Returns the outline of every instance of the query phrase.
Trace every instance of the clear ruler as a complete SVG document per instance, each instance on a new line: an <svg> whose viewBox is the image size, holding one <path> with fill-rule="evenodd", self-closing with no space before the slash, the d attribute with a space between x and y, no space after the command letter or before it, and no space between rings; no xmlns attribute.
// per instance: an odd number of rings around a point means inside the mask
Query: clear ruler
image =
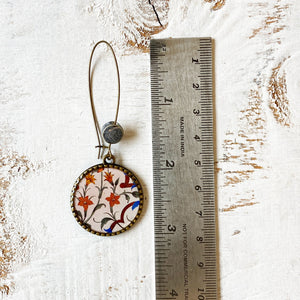
<svg viewBox="0 0 300 300"><path fill-rule="evenodd" d="M157 39L151 40L150 48L151 60L151 87L152 109L154 200L156 295L156 299L177 299L181 300L194 299L202 300L217 299L217 275L215 211L213 113L212 42L211 38L190 38L186 39Z"/></svg>

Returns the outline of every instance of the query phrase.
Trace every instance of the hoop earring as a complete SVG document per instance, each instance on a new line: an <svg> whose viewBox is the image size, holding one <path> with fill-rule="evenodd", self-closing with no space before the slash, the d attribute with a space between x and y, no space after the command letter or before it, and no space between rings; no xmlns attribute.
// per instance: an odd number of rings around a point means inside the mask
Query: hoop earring
<svg viewBox="0 0 300 300"><path fill-rule="evenodd" d="M98 142L97 149L99 147L98 158L104 159L102 163L94 165L83 172L76 180L71 193L71 204L72 212L76 220L83 228L92 233L97 235L106 236L116 235L126 231L134 225L141 214L144 198L142 188L140 183L136 176L128 169L115 163L115 157L112 153L111 148L112 144L118 143L123 136L124 132L122 127L117 121L120 103L120 78L117 60L112 46L107 42L103 40L96 43L92 50L89 62L89 68L88 72L89 78L89 91L91 108ZM111 51L113 55L116 67L118 80L118 96L116 112L114 121L105 122L101 130L95 108L92 89L92 83L91 68L93 55L96 48L100 43L105 43Z"/></svg>

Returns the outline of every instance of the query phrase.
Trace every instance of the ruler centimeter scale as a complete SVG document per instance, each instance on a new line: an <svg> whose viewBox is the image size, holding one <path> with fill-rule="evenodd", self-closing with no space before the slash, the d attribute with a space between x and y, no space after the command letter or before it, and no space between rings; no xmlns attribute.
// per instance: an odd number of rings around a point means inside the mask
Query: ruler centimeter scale
<svg viewBox="0 0 300 300"><path fill-rule="evenodd" d="M152 39L150 45L151 67L151 81L153 148L154 219L155 243L156 299L173 299L186 300L190 299L205 300L217 299L217 268L216 245L215 206L213 128L213 93L212 62L212 38L188 38L186 39Z"/></svg>

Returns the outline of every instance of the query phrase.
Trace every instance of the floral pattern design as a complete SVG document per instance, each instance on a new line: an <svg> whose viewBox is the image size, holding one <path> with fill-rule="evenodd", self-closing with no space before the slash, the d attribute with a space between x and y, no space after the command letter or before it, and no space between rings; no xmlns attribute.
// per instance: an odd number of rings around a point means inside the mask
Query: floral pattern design
<svg viewBox="0 0 300 300"><path fill-rule="evenodd" d="M78 179L75 184L73 189L71 202L73 213L77 220L84 228L93 233L103 235L112 235L120 233L128 229L135 223L141 212L143 201L143 194L141 186L138 180L129 170L117 165L105 165L101 164L93 167L85 171Z"/></svg>
<svg viewBox="0 0 300 300"><path fill-rule="evenodd" d="M79 197L79 201L78 205L80 206L83 206L85 212L86 211L87 211L89 205L93 204L93 203L88 197L88 196L84 197Z"/></svg>

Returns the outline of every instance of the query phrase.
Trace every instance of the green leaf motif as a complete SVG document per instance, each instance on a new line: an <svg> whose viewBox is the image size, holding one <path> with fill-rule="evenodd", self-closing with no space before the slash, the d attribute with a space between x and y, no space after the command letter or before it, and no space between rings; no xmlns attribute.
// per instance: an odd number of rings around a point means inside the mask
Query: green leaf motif
<svg viewBox="0 0 300 300"><path fill-rule="evenodd" d="M103 203L99 203L101 204L97 204L94 209L94 211L95 211L99 209L103 206L105 207L107 206Z"/></svg>
<svg viewBox="0 0 300 300"><path fill-rule="evenodd" d="M103 227L108 221L113 220L112 218L103 218L101 221L101 230Z"/></svg>
<svg viewBox="0 0 300 300"><path fill-rule="evenodd" d="M115 182L115 186L117 186L119 182L119 177Z"/></svg>
<svg viewBox="0 0 300 300"><path fill-rule="evenodd" d="M138 191L134 191L133 193L132 191L132 195L136 198L139 198L139 192Z"/></svg>
<svg viewBox="0 0 300 300"><path fill-rule="evenodd" d="M130 196L127 194L125 194L125 197L127 201L130 201Z"/></svg>
<svg viewBox="0 0 300 300"><path fill-rule="evenodd" d="M105 188L106 190L107 188L108 187L103 187L102 190L99 186L95 186L98 190L99 191L99 195L101 195L101 194Z"/></svg>
<svg viewBox="0 0 300 300"><path fill-rule="evenodd" d="M82 213L80 211L76 211L77 214L81 220L83 220Z"/></svg>
<svg viewBox="0 0 300 300"><path fill-rule="evenodd" d="M116 216L117 212L113 212L115 213L113 214L114 220L116 220Z"/></svg>

